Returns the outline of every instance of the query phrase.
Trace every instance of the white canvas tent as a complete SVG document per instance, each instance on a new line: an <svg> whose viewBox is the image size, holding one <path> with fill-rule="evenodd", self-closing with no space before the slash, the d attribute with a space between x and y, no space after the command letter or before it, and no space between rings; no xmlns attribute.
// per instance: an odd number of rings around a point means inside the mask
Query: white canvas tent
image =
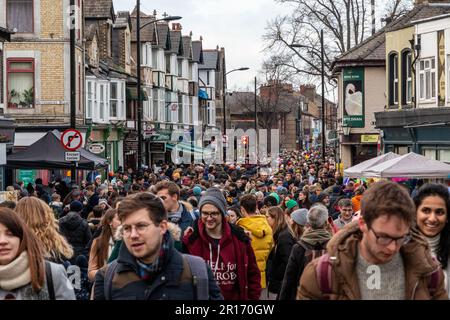
<svg viewBox="0 0 450 320"><path fill-rule="evenodd" d="M371 167L382 163L389 160L394 159L401 156L391 152L388 153L384 154L374 158L367 160L349 168L344 170L344 175L345 177L354 178L360 178L363 174L366 171Z"/></svg>
<svg viewBox="0 0 450 320"><path fill-rule="evenodd" d="M369 168L364 172L363 177L393 178L397 177L408 178L448 178L450 175L450 165L440 161L429 159L421 155L412 152L402 156L389 160Z"/></svg>

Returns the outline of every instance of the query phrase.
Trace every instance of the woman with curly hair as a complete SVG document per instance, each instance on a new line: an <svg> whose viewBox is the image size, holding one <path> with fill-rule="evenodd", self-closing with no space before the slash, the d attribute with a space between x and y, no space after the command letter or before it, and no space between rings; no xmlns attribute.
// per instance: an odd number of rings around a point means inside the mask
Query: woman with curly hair
<svg viewBox="0 0 450 320"><path fill-rule="evenodd" d="M31 230L16 213L9 209L5 208L0 208L0 300L75 300L74 290L68 279L63 267L53 263L44 260L44 255L39 242Z"/></svg>
<svg viewBox="0 0 450 320"><path fill-rule="evenodd" d="M36 236L41 245L45 258L56 263L62 263L66 260L72 258L74 252L72 248L65 238L59 233L59 227L54 217L53 210L43 201L34 197L24 197L17 204L15 211L24 221Z"/></svg>

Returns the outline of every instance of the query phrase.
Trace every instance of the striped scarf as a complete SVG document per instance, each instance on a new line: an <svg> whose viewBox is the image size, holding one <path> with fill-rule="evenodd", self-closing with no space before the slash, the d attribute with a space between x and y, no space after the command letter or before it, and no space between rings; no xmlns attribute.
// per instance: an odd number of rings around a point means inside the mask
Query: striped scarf
<svg viewBox="0 0 450 320"><path fill-rule="evenodd" d="M158 256L154 262L150 264L146 264L138 260L137 259L138 269L138 273L141 279L145 281L152 282L155 277L158 274L162 271L166 263L167 258L169 255L169 251L170 247L169 242L170 236L169 232L166 232L163 239L160 251Z"/></svg>

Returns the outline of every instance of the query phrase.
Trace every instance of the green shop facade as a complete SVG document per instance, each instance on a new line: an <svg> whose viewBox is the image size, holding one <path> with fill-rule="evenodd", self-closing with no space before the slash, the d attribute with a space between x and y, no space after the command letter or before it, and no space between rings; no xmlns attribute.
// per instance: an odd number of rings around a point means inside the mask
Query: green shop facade
<svg viewBox="0 0 450 320"><path fill-rule="evenodd" d="M389 111L375 113L376 123L376 127L382 130L382 140L384 152L393 152L399 154L405 154L409 152L413 152L424 155L428 158L450 163L450 108L439 107L437 108L431 108L417 109Z"/></svg>

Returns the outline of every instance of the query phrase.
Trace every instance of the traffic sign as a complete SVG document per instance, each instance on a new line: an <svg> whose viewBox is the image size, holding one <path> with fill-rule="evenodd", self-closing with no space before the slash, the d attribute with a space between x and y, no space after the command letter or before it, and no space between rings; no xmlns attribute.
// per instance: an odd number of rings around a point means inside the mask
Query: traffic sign
<svg viewBox="0 0 450 320"><path fill-rule="evenodd" d="M65 161L75 162L79 162L80 160L80 152L65 152Z"/></svg>
<svg viewBox="0 0 450 320"><path fill-rule="evenodd" d="M74 129L67 129L62 133L61 138L61 142L64 148L69 151L75 151L81 147L83 140L81 133L78 130Z"/></svg>

